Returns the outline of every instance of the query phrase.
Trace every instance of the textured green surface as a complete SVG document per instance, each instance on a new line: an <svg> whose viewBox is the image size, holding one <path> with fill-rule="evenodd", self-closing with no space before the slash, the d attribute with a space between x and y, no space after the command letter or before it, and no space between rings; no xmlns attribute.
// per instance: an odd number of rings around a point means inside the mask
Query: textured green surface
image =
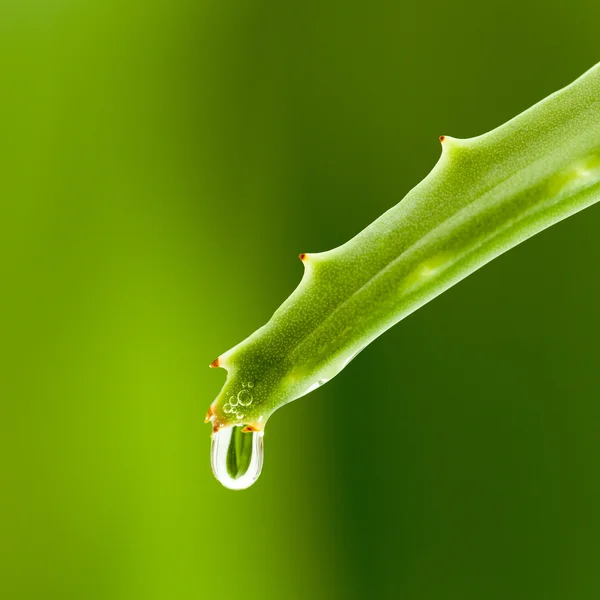
<svg viewBox="0 0 600 600"><path fill-rule="evenodd" d="M598 61L599 2L588 0L527 2L370 2L183 0L16 0L0 2L0 157L0 289L0 598L14 600L228 600L240 594L247 600L574 600L600 599L600 464L599 339L600 204L589 208L496 259L382 335L330 383L273 415L265 433L267 458L261 479L244 493L232 493L217 484L209 467L209 428L201 422L226 375L205 365L266 322L301 279L300 252L326 250L344 243L396 203L428 173L440 155L439 134L470 137L495 128L574 79Z"/></svg>
<svg viewBox="0 0 600 600"><path fill-rule="evenodd" d="M463 140L442 136L442 156L432 172L398 204L347 243L329 252L300 255L306 268L301 284L264 327L219 358L219 365L228 370L228 380L211 409L213 428L248 423L262 429L270 415L278 408L332 379L358 352L388 328L495 257L547 227L600 200L600 63L566 88L554 94L501 127L479 137Z"/></svg>

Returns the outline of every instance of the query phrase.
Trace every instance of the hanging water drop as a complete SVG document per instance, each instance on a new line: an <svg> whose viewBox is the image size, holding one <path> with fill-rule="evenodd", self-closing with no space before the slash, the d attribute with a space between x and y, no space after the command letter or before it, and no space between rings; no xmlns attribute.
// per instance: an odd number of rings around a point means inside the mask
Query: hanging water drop
<svg viewBox="0 0 600 600"><path fill-rule="evenodd" d="M223 486L233 490L239 490L248 488L257 480L262 470L264 451L262 431L252 432L243 432L242 427L235 426L222 429L212 434L211 453L211 464L214 475Z"/></svg>

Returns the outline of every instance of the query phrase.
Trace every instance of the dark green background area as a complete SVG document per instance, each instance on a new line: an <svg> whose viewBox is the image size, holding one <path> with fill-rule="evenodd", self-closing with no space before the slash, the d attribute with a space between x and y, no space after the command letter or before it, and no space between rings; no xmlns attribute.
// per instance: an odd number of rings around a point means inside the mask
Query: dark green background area
<svg viewBox="0 0 600 600"><path fill-rule="evenodd" d="M261 599L586 600L600 597L600 433L599 319L600 207L591 208L504 255L385 334L329 384L277 413L267 427L262 479L246 492L228 492L215 481L209 468L209 428L202 420L225 377L207 364L265 322L302 277L298 253L324 251L347 240L395 203L431 169L440 154L439 134L468 138L493 128L569 82L597 62L600 6L596 0L472 2L145 0L1 0L0 5L0 302L2 349L0 423L0 597L8 599L113 600Z"/></svg>

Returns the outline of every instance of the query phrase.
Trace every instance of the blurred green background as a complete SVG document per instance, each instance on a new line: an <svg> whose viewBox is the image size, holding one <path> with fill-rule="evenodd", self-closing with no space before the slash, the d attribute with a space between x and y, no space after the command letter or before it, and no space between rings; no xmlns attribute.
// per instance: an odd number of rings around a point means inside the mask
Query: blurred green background
<svg viewBox="0 0 600 600"><path fill-rule="evenodd" d="M438 135L473 136L493 128L575 78L599 59L597 26L600 6L595 0L474 2L143 0L0 0L0 203L2 380L0 426L0 598L5 599L364 599L595 599L600 597L600 443L598 279L600 207L591 208L504 255L385 334L328 385L276 414L267 428L265 469L259 483L245 492L228 492L215 481L209 467L209 429L202 418L225 378L207 364L265 322L302 277L298 252L325 251L347 240L396 202L430 170L440 154ZM386 404L395 418L383 424L369 417L371 403Z"/></svg>

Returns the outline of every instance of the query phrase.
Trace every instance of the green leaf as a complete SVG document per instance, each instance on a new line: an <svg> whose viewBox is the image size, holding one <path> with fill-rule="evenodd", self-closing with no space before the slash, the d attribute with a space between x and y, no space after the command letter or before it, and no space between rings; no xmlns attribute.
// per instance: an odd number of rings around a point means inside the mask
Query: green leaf
<svg viewBox="0 0 600 600"><path fill-rule="evenodd" d="M600 64L569 85L510 121L485 135L463 140L442 136L442 155L430 174L396 205L346 244L327 252L301 255L306 269L301 283L265 326L218 358L218 365L228 370L228 379L209 412L214 431L233 425L248 424L261 431L270 415L281 406L304 395L336 375L363 348L397 322L502 253L548 227L600 200ZM232 459L232 468L239 464Z"/></svg>

